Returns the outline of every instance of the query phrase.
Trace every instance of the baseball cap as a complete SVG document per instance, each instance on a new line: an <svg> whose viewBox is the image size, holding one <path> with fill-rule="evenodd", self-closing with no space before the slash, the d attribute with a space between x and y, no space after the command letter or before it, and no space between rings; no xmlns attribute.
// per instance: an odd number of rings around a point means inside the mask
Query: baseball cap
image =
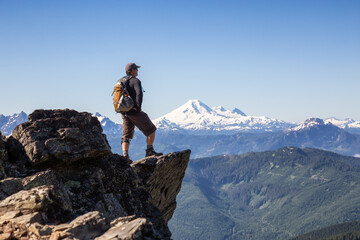
<svg viewBox="0 0 360 240"><path fill-rule="evenodd" d="M142 66L137 65L134 63L128 63L125 67L125 72L131 71L131 70L136 68L140 68Z"/></svg>

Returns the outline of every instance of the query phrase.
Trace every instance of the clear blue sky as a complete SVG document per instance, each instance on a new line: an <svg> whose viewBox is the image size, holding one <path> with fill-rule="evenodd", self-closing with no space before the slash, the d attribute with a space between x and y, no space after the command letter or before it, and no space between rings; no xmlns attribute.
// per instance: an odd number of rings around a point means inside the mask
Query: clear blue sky
<svg viewBox="0 0 360 240"><path fill-rule="evenodd" d="M211 107L221 105L228 109L237 107L249 115L259 116L263 115L288 121L302 121L313 116L324 118L329 117L360 119L360 1L303 0L271 1L266 0L232 1L171 1L167 0L141 1L126 1L116 0L96 1L0 0L0 113L7 115L22 111L29 113L38 108L71 108L79 111L98 112L120 122L121 117L113 113L111 91L116 80L124 75L124 67L128 61L143 65L138 74L145 90L143 109L153 119L169 112L191 99L199 99Z"/></svg>

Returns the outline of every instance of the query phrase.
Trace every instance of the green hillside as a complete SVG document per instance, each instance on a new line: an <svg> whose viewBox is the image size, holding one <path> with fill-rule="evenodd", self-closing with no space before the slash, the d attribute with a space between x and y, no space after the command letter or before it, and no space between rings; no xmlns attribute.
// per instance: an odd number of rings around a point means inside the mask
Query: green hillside
<svg viewBox="0 0 360 240"><path fill-rule="evenodd" d="M175 214L169 224L175 240L186 239L288 239L307 232L342 222L360 220L360 170L359 165L360 159L342 156L334 153L313 149L284 148L279 150L259 153L250 153L242 155L234 155L220 156L191 160L183 184L181 191L177 199L178 205Z"/></svg>
<svg viewBox="0 0 360 240"><path fill-rule="evenodd" d="M348 222L335 225L331 226L318 230L307 233L291 239L292 240L306 240L311 239L332 240L359 240L360 238L360 221L357 221L353 222Z"/></svg>

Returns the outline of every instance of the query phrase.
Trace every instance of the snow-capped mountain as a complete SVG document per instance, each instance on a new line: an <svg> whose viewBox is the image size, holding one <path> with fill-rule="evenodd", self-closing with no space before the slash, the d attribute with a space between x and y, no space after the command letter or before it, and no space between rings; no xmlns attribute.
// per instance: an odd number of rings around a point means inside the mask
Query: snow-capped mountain
<svg viewBox="0 0 360 240"><path fill-rule="evenodd" d="M331 123L336 126L340 128L344 129L350 132L360 134L360 121L356 121L352 119L348 118L344 120L342 120L332 117L333 118L328 118L323 121L326 123Z"/></svg>
<svg viewBox="0 0 360 240"><path fill-rule="evenodd" d="M285 136L288 140L292 138L296 139L303 138L311 139L312 142L316 141L322 144L326 142L338 141L342 138L339 136L347 136L351 134L344 130L336 126L329 122L326 123L323 119L317 118L310 118L292 128L290 128L284 131Z"/></svg>
<svg viewBox="0 0 360 240"><path fill-rule="evenodd" d="M0 115L0 130L2 134L3 135L7 136L11 134L14 128L18 125L28 120L28 118L27 114L22 111L23 112L17 113L19 114L14 114L10 116L5 116L1 114Z"/></svg>
<svg viewBox="0 0 360 240"><path fill-rule="evenodd" d="M316 148L333 151L342 154L358 156L360 152L360 135L352 134L345 130L336 126L330 122L326 122L319 118L310 118L305 121L297 126L284 131L284 135L280 138L275 139L274 143L279 144L277 145L283 144L286 146L290 146L307 147Z"/></svg>
<svg viewBox="0 0 360 240"><path fill-rule="evenodd" d="M295 131L308 130L312 128L321 126L326 125L331 125L333 124L329 122L325 123L324 120L323 120L319 118L310 118L308 119L296 126L292 128L288 129L288 131Z"/></svg>
<svg viewBox="0 0 360 240"><path fill-rule="evenodd" d="M97 117L103 129L104 134L121 134L122 125L120 123L116 123L111 120L107 117L100 114L101 113L96 112L95 114L92 114L92 116Z"/></svg>
<svg viewBox="0 0 360 240"><path fill-rule="evenodd" d="M220 106L211 108L199 100L190 100L183 105L169 113L161 117L154 120L154 122L160 130L187 132L191 132L203 134L225 133L230 134L238 132L255 132L278 131L292 127L296 124L289 123L279 120L262 116L248 116L240 110L236 108L233 111L227 110Z"/></svg>

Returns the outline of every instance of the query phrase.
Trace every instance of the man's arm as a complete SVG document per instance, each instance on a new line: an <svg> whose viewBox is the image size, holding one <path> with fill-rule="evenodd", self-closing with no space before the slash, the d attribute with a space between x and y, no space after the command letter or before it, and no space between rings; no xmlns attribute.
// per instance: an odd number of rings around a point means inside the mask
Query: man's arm
<svg viewBox="0 0 360 240"><path fill-rule="evenodd" d="M141 111L142 102L143 98L143 94L142 90L141 81L139 79L136 79L135 83L134 81L135 98L134 100L135 102L136 107L135 105L135 107L137 111Z"/></svg>

